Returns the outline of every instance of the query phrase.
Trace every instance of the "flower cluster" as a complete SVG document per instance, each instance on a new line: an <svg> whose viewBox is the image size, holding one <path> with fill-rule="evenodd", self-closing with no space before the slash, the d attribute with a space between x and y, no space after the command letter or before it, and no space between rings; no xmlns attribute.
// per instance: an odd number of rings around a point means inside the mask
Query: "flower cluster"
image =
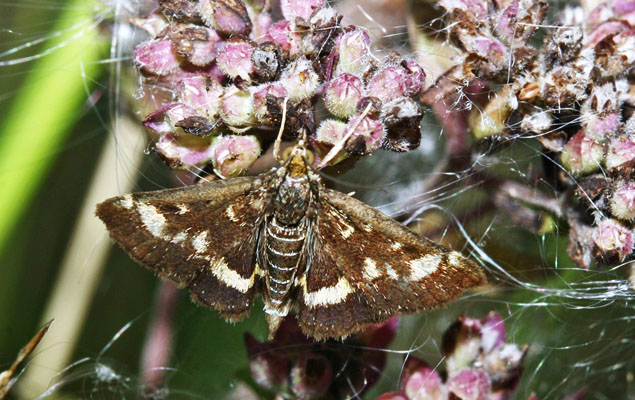
<svg viewBox="0 0 635 400"><path fill-rule="evenodd" d="M344 343L335 341L317 342L305 336L300 330L293 317L289 317L284 320L272 341L260 342L247 333L245 338L252 376L256 383L263 388L283 396L286 394L298 399L347 398L354 396L360 396L378 381L385 364L386 354L382 351L394 338L398 325L398 319L394 317L382 324L370 327L365 331Z"/></svg>
<svg viewBox="0 0 635 400"><path fill-rule="evenodd" d="M536 48L528 43L547 15L547 4L540 0L441 0L440 5L448 11L449 21L448 25L453 41L461 50L461 64L441 79L487 81L504 86L470 117L471 131L478 140L488 137L510 137L521 134L537 138L540 144L565 168L559 175L563 198L576 187L577 199L564 199L561 215L566 217L571 229L569 251L572 259L585 268L593 263L612 264L622 262L633 255L633 221L635 217L635 118L631 115L635 100L632 74L635 63L635 3L631 0L609 0L588 11L580 7L566 7L549 29L541 48Z"/></svg>
<svg viewBox="0 0 635 400"><path fill-rule="evenodd" d="M423 88L424 72L416 62L393 53L381 61L371 52L370 38L366 32L354 26L340 26L341 16L323 0L282 0L280 6L283 19L274 22L268 1L214 0L161 0L158 9L147 17L134 19L134 23L146 31L152 38L136 47L134 59L148 86L159 87L168 94L145 119L144 123L154 134L154 148L171 167L184 169L203 168L211 163L218 175L226 177L243 174L260 155L263 144L270 144L286 112L285 136L293 138L303 129L307 132L319 156L323 156L337 143L342 149L337 155L329 157L333 164L349 156L368 155L380 147L397 151L409 151L419 145L422 110L415 100ZM315 120L315 106L322 103L332 116L320 122Z"/></svg>
<svg viewBox="0 0 635 400"><path fill-rule="evenodd" d="M453 399L470 400L503 400L512 398L520 376L522 363L524 359L527 346L521 348L514 344L505 343L505 327L500 314L493 312L481 319L461 316L446 332L443 339L443 350L446 357L444 375L423 361L413 357L409 358L406 362L399 392L384 393L376 400L416 400L420 399L441 400Z"/></svg>

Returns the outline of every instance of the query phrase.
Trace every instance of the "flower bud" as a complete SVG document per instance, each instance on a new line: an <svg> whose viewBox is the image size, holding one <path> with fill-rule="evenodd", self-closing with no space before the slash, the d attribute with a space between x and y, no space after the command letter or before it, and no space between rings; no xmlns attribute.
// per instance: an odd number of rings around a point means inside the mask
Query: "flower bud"
<svg viewBox="0 0 635 400"><path fill-rule="evenodd" d="M272 115L270 114L267 101L267 96L272 96L279 99L283 99L288 96L286 89L279 83L265 83L255 88L253 93L254 113L259 123L268 124L273 123Z"/></svg>
<svg viewBox="0 0 635 400"><path fill-rule="evenodd" d="M179 67L180 63L176 54L175 48L170 40L154 40L138 45L135 50L134 57L135 62L140 68L149 73L157 75L166 75L175 70Z"/></svg>
<svg viewBox="0 0 635 400"><path fill-rule="evenodd" d="M409 91L408 81L409 77L408 73L402 66L388 65L377 71L369 81L366 91L367 94L378 98L384 103L399 97L405 97Z"/></svg>
<svg viewBox="0 0 635 400"><path fill-rule="evenodd" d="M446 388L442 381L440 376L437 371L424 364L414 371L410 372L409 376L405 377L402 384L404 392L409 400L446 400L448 397L448 393Z"/></svg>
<svg viewBox="0 0 635 400"><path fill-rule="evenodd" d="M406 84L407 96L412 97L419 96L422 92L424 87L426 74L420 65L416 61L412 60L404 60L401 64L402 67L406 69L407 73Z"/></svg>
<svg viewBox="0 0 635 400"><path fill-rule="evenodd" d="M361 100L362 96L363 84L361 79L354 75L347 73L343 73L334 78L327 85L323 97L326 108L332 114L343 119L349 117L355 113L357 104Z"/></svg>
<svg viewBox="0 0 635 400"><path fill-rule="evenodd" d="M331 365L326 357L318 354L312 354L307 356L301 357L291 369L291 390L298 398L305 399L319 398L327 392L333 378L333 373Z"/></svg>
<svg viewBox="0 0 635 400"><path fill-rule="evenodd" d="M215 29L224 36L237 35L241 35L248 36L253 28L245 6L241 0L200 0L200 14L205 23L210 27Z"/></svg>
<svg viewBox="0 0 635 400"><path fill-rule="evenodd" d="M619 181L616 186L610 200L610 207L612 215L620 219L628 221L635 219L635 183L631 181Z"/></svg>
<svg viewBox="0 0 635 400"><path fill-rule="evenodd" d="M351 118L346 127L346 134L351 129L355 128L352 134L345 144L345 148L348 153L353 155L362 156L368 155L372 153L381 146L382 141L385 135L385 127L378 118L369 115L365 116L358 124L359 115Z"/></svg>
<svg viewBox="0 0 635 400"><path fill-rule="evenodd" d="M254 67L251 57L255 47L247 41L239 38L232 38L224 43L221 48L218 55L217 60L218 65L225 74L232 78L240 77L243 80L247 82L251 81L250 75L253 71Z"/></svg>
<svg viewBox="0 0 635 400"><path fill-rule="evenodd" d="M206 77L198 75L194 75L183 78L178 93L178 98L181 103L196 110L198 114L205 116L211 121L214 122L218 119L218 115L220 107L221 97L223 93L223 88L215 81Z"/></svg>
<svg viewBox="0 0 635 400"><path fill-rule="evenodd" d="M191 117L195 117L198 116L196 110L184 104L176 103L172 103L162 107L146 116L143 122L144 126L159 134L163 134L175 132L179 122Z"/></svg>
<svg viewBox="0 0 635 400"><path fill-rule="evenodd" d="M353 30L342 34L335 40L335 50L339 56L337 66L335 72L335 76L344 73L349 73L362 76L369 66L370 60L370 38L367 33L359 30Z"/></svg>
<svg viewBox="0 0 635 400"><path fill-rule="evenodd" d="M604 147L598 140L585 134L583 128L569 140L565 146L561 156L562 163L568 170L574 174L587 174L599 170L601 161L604 157Z"/></svg>
<svg viewBox="0 0 635 400"><path fill-rule="evenodd" d="M303 58L294 61L289 65L281 75L280 82L287 91L289 100L292 102L298 102L306 98L312 97L319 84L319 78L316 72L314 71L310 61Z"/></svg>
<svg viewBox="0 0 635 400"><path fill-rule="evenodd" d="M301 18L307 22L314 11L324 6L324 0L280 0L280 8L285 19L295 24L296 18Z"/></svg>
<svg viewBox="0 0 635 400"><path fill-rule="evenodd" d="M167 134L161 136L154 146L158 153L171 168L188 169L204 167L212 158L212 145L209 139L187 134L179 135Z"/></svg>
<svg viewBox="0 0 635 400"><path fill-rule="evenodd" d="M270 41L278 45L281 49L292 57L294 57L299 52L302 42L302 38L297 31L294 30L290 22L285 20L281 20L271 25L268 30L265 41Z"/></svg>
<svg viewBox="0 0 635 400"><path fill-rule="evenodd" d="M635 135L631 134L622 134L614 137L609 140L608 149L604 163L610 172L622 172L628 175L632 172L632 170L635 165ZM635 118L631 117L630 122L631 120L635 121Z"/></svg>
<svg viewBox="0 0 635 400"><path fill-rule="evenodd" d="M613 264L617 262L621 262L632 253L633 247L633 234L631 230L615 220L608 218L603 218L594 229L593 237L594 245L594 257L600 262L607 264Z"/></svg>
<svg viewBox="0 0 635 400"><path fill-rule="evenodd" d="M220 112L221 118L232 130L245 131L240 129L251 126L255 122L253 97L249 91L245 90L240 90L234 86L226 87L226 90L221 102Z"/></svg>
<svg viewBox="0 0 635 400"><path fill-rule="evenodd" d="M247 136L229 135L225 136L220 136L215 139L213 146L213 157L212 159L215 171L221 176L226 178L238 176L243 174L250 168L260 155L261 151L260 143L256 137L251 135Z"/></svg>
<svg viewBox="0 0 635 400"><path fill-rule="evenodd" d="M464 369L453 375L449 379L447 383L447 388L451 394L462 400L488 400L491 392L491 383L489 378L484 371L477 369Z"/></svg>

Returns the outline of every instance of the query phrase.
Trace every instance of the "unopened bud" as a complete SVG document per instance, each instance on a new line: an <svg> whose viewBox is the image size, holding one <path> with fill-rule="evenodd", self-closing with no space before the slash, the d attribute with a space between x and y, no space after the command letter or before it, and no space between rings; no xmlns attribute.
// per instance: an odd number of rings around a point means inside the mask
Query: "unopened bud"
<svg viewBox="0 0 635 400"><path fill-rule="evenodd" d="M244 81L248 82L251 80L250 75L253 71L254 66L251 58L255 47L247 41L239 38L235 38L227 41L222 46L217 58L218 65L225 74L232 78L240 77Z"/></svg>
<svg viewBox="0 0 635 400"><path fill-rule="evenodd" d="M248 36L252 29L252 25L245 6L241 0L200 0L200 15L207 25L215 29L220 33L226 36L235 35L241 35Z"/></svg>
<svg viewBox="0 0 635 400"><path fill-rule="evenodd" d="M179 67L180 63L176 54L175 48L170 40L154 40L140 44L135 50L134 59L137 65L146 72L157 75L166 75L175 70Z"/></svg>
<svg viewBox="0 0 635 400"><path fill-rule="evenodd" d="M387 102L396 98L406 96L409 91L408 80L408 72L401 66L390 65L382 68L376 72L370 80L366 92L367 94L378 98L383 102Z"/></svg>
<svg viewBox="0 0 635 400"><path fill-rule="evenodd" d="M341 118L345 118L349 117L355 113L357 104L361 100L362 96L363 84L361 79L354 75L347 73L343 73L330 81L326 87L323 98L326 108L334 115Z"/></svg>
<svg viewBox="0 0 635 400"><path fill-rule="evenodd" d="M239 132L243 128L248 127L255 122L253 97L249 91L245 90L240 90L234 86L229 86L226 90L221 102L220 113L222 120L232 129L238 128Z"/></svg>
<svg viewBox="0 0 635 400"><path fill-rule="evenodd" d="M447 388L451 394L462 400L488 400L491 392L491 383L489 377L484 371L477 369L464 369L453 375L449 379L447 383Z"/></svg>
<svg viewBox="0 0 635 400"><path fill-rule="evenodd" d="M254 109L254 113L259 123L270 124L273 122L272 117L269 111L267 100L268 95L281 99L287 98L287 90L279 83L267 83L259 86L254 89L253 97Z"/></svg>
<svg viewBox="0 0 635 400"><path fill-rule="evenodd" d="M208 164L212 158L213 151L211 142L209 138L203 138L188 134L175 135L169 134L161 136L155 144L155 149L168 165L172 168L184 169L201 168Z"/></svg>
<svg viewBox="0 0 635 400"><path fill-rule="evenodd" d="M360 122L359 120L360 116L352 117L349 121L346 128L346 132L354 128L354 130L351 136L347 141L345 145L347 152L353 155L361 156L368 155L372 153L381 146L382 141L385 135L385 127L379 119L375 117L367 115Z"/></svg>
<svg viewBox="0 0 635 400"><path fill-rule="evenodd" d="M617 262L621 262L633 252L633 232L629 229L617 221L609 218L603 218L595 228L593 235L594 245L595 243L594 254L596 260L608 264L612 264Z"/></svg>
<svg viewBox="0 0 635 400"><path fill-rule="evenodd" d="M324 0L280 0L280 6L284 18L294 24L297 18L301 18L306 21L308 21L311 15L315 10L324 6Z"/></svg>
<svg viewBox="0 0 635 400"><path fill-rule="evenodd" d="M220 136L215 139L213 147L213 164L216 172L220 175L225 178L238 176L243 174L250 168L260 155L261 151L260 143L256 137L250 135L246 136L230 135L225 136Z"/></svg>
<svg viewBox="0 0 635 400"><path fill-rule="evenodd" d="M620 219L629 221L635 219L635 184L631 181L620 181L615 185L615 189L611 197L610 202L611 213L616 217Z"/></svg>
<svg viewBox="0 0 635 400"><path fill-rule="evenodd" d="M362 76L368 67L370 62L370 38L367 33L359 30L348 31L339 36L336 40L336 50L339 56L335 74L350 73L360 76Z"/></svg>
<svg viewBox="0 0 635 400"><path fill-rule="evenodd" d="M306 98L312 97L319 84L319 77L313 68L309 60L303 58L292 62L285 70L282 74L280 80L281 83L287 91L289 100L293 102L298 102Z"/></svg>
<svg viewBox="0 0 635 400"><path fill-rule="evenodd" d="M601 162L604 157L604 147L598 140L592 137L585 135L583 128L571 138L565 146L561 156L562 164L571 172L575 174L587 174L599 170Z"/></svg>

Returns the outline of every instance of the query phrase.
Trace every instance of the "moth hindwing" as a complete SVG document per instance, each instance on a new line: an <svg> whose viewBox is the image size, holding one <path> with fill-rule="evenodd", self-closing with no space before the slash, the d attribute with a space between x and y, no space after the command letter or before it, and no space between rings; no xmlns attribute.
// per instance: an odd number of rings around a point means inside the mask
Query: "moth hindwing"
<svg viewBox="0 0 635 400"><path fill-rule="evenodd" d="M97 214L106 225L112 237L134 260L181 287L187 287L197 302L215 308L228 320L239 320L249 313L255 295L263 296L270 337L274 334L281 320L293 310L303 332L318 339L346 337L370 324L386 321L392 315L410 313L439 307L459 296L464 290L485 283L482 269L458 253L417 235L372 207L342 193L325 188L307 162L305 146L298 144L281 167L254 177L236 178L180 188L133 194L112 198L98 205Z"/></svg>

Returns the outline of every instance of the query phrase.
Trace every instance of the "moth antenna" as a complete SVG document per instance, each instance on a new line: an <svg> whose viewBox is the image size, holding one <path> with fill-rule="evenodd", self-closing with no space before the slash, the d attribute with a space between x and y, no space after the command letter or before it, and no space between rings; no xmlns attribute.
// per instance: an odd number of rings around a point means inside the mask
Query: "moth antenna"
<svg viewBox="0 0 635 400"><path fill-rule="evenodd" d="M361 122L371 109L372 103L369 103L353 125L344 136L326 155L322 161L318 164L317 168L318 170L324 168L343 148L347 140L350 138Z"/></svg>
<svg viewBox="0 0 635 400"><path fill-rule="evenodd" d="M285 98L283 102L282 109L282 118L278 135L274 144L274 149L273 154L276 161L281 162L280 151L282 136L284 129L286 121L287 109L288 98Z"/></svg>

